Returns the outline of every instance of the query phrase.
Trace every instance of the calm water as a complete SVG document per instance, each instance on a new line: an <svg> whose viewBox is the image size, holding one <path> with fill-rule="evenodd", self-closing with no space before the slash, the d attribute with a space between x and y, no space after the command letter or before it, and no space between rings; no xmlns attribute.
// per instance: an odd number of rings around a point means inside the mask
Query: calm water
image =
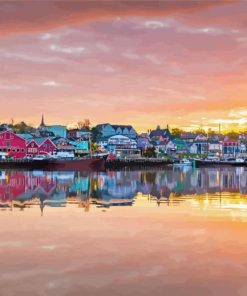
<svg viewBox="0 0 247 296"><path fill-rule="evenodd" d="M247 210L247 171L243 168L222 168L187 169L107 172L99 173L20 171L0 171L0 295L149 295L153 292L157 295L247 295L247 238L246 234Z"/></svg>
<svg viewBox="0 0 247 296"><path fill-rule="evenodd" d="M247 170L241 167L233 168L204 168L194 171L190 168L179 169L179 168L162 171L125 171L98 173L62 172L22 171L0 171L0 203L2 211L31 211L35 208L40 208L41 213L45 214L47 208L51 207L56 208L65 207L84 208L86 212L95 207L100 208L107 208L115 206L132 206L136 207L141 206L149 207L162 206L179 206L188 205L191 207L218 209L245 210L247 207L246 199L247 189Z"/></svg>

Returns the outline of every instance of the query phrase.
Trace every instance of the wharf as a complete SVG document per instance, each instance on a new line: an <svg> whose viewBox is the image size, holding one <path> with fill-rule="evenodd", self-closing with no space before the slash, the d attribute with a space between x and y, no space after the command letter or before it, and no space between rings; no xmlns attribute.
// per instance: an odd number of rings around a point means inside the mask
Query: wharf
<svg viewBox="0 0 247 296"><path fill-rule="evenodd" d="M150 167L163 167L169 165L171 165L173 162L171 160L155 158L138 158L134 159L119 159L109 160L109 158L106 162L106 168L109 169L115 169L127 167L143 167L141 168Z"/></svg>

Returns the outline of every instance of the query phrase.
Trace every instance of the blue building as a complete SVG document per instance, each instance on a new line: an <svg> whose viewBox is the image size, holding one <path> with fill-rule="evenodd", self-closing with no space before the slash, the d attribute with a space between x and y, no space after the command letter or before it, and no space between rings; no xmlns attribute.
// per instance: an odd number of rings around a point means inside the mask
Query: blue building
<svg viewBox="0 0 247 296"><path fill-rule="evenodd" d="M100 138L109 138L113 136L120 135L125 136L131 139L136 139L137 135L137 133L134 128L130 125L114 125L107 123L103 124L100 124L96 126L96 127L100 133L101 133Z"/></svg>
<svg viewBox="0 0 247 296"><path fill-rule="evenodd" d="M38 129L41 136L50 136L61 137L66 138L67 134L67 131L66 126L60 125L53 125L47 126L44 121L44 116L42 115L41 123Z"/></svg>

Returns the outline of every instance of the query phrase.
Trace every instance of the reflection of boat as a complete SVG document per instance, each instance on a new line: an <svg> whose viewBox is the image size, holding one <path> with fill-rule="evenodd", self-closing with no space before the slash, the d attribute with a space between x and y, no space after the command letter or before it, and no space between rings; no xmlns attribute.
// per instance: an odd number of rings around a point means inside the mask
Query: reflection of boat
<svg viewBox="0 0 247 296"><path fill-rule="evenodd" d="M192 162L191 161L187 159L182 159L184 160L180 160L179 162L173 164L174 167L185 167L193 165L192 164Z"/></svg>
<svg viewBox="0 0 247 296"><path fill-rule="evenodd" d="M15 168L17 169L22 168L34 170L68 170L75 171L73 170L82 171L100 171L105 169L105 165L106 157L94 157L90 158L77 158L71 160L65 159L42 159L38 160L34 159L28 160L30 159L12 160L4 160L0 161L0 168Z"/></svg>

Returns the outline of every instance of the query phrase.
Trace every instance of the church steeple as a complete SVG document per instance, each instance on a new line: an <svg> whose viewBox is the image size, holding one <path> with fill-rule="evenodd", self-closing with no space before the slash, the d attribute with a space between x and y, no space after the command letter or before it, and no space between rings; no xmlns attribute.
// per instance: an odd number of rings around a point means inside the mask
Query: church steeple
<svg viewBox="0 0 247 296"><path fill-rule="evenodd" d="M44 119L44 115L42 114L41 125L40 123L41 128L43 126L45 126Z"/></svg>

